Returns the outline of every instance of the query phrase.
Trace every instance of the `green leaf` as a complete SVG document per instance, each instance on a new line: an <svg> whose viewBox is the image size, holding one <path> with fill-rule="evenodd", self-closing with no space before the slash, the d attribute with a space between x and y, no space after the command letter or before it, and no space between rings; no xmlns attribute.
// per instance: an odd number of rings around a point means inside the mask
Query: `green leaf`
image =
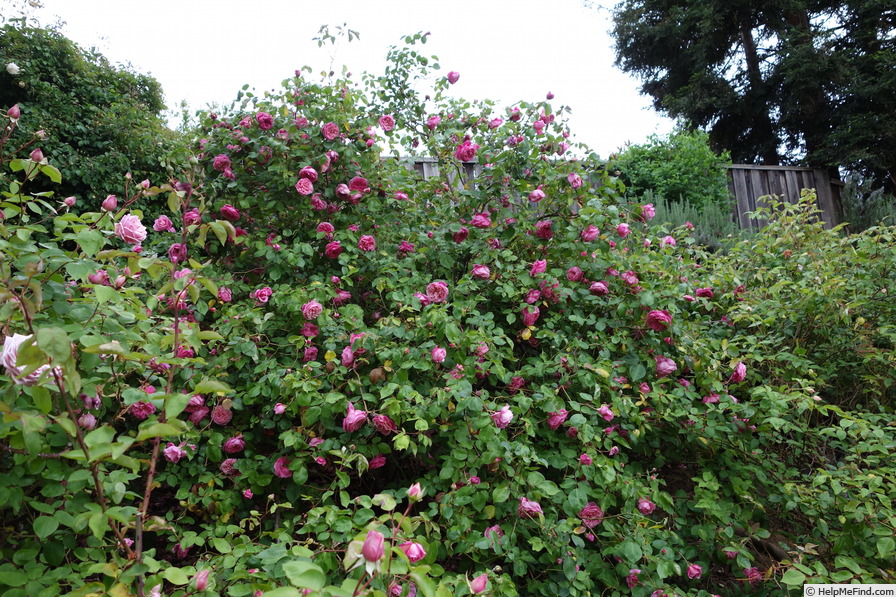
<svg viewBox="0 0 896 597"><path fill-rule="evenodd" d="M884 558L888 559L892 557L894 552L894 548L896 548L896 541L890 537L880 537L876 543L876 547L880 558Z"/></svg>
<svg viewBox="0 0 896 597"><path fill-rule="evenodd" d="M98 303L103 304L115 300L119 293L114 289L110 287L101 285L96 285L94 288L95 295Z"/></svg>
<svg viewBox="0 0 896 597"><path fill-rule="evenodd" d="M24 573L17 570L4 570L0 572L0 584L12 587L16 587L24 585L28 582L28 578Z"/></svg>
<svg viewBox="0 0 896 597"><path fill-rule="evenodd" d="M98 513L91 515L88 521L88 525L96 538L100 539L111 529L106 514L102 512L98 512Z"/></svg>
<svg viewBox="0 0 896 597"><path fill-rule="evenodd" d="M322 569L312 562L305 560L293 560L283 564L283 571L292 585L296 587L310 589L318 591L322 589L326 583L326 577Z"/></svg>
<svg viewBox="0 0 896 597"><path fill-rule="evenodd" d="M296 588L290 587L281 587L268 591L264 591L263 597L303 597L304 593L300 591Z"/></svg>
<svg viewBox="0 0 896 597"><path fill-rule="evenodd" d="M621 544L619 548L619 552L623 559L630 563L637 563L642 558L643 554L642 550L639 544L632 540L627 540Z"/></svg>
<svg viewBox="0 0 896 597"><path fill-rule="evenodd" d="M211 542L213 546L219 553L224 554L229 554L232 550L232 545L225 539L216 537L211 539Z"/></svg>
<svg viewBox="0 0 896 597"><path fill-rule="evenodd" d="M646 369L643 364L639 363L629 368L629 374L632 381L638 381L644 378L646 374Z"/></svg>
<svg viewBox="0 0 896 597"><path fill-rule="evenodd" d="M112 442L115 435L115 431L110 425L104 425L87 434L84 439L85 443L88 448L95 448L102 445L107 445Z"/></svg>
<svg viewBox="0 0 896 597"><path fill-rule="evenodd" d="M173 584L178 585L187 585L190 581L190 576L183 569L171 567L162 572L162 577Z"/></svg>
<svg viewBox="0 0 896 597"><path fill-rule="evenodd" d="M493 492L493 502L497 504L498 503L502 503L507 501L510 495L511 490L508 485L502 485L495 488Z"/></svg>
<svg viewBox="0 0 896 597"><path fill-rule="evenodd" d="M104 245L105 240L102 234L98 231L93 229L85 228L75 236L75 240L87 257L94 257Z"/></svg>
<svg viewBox="0 0 896 597"><path fill-rule="evenodd" d="M418 569L412 569L410 576L419 590L423 595L423 597L436 597L435 585L429 576L418 571Z"/></svg>
<svg viewBox="0 0 896 597"><path fill-rule="evenodd" d="M806 577L803 573L798 571L794 569L789 569L783 576L781 580L785 584L793 586L797 585L801 585L805 584Z"/></svg>
<svg viewBox="0 0 896 597"><path fill-rule="evenodd" d="M839 568L847 568L856 574L862 574L863 571L860 565L851 558L844 556L835 556L835 565Z"/></svg>
<svg viewBox="0 0 896 597"><path fill-rule="evenodd" d="M33 526L35 534L41 539L45 539L46 538L57 530L60 522L53 517L47 516L39 516L34 521Z"/></svg>
<svg viewBox="0 0 896 597"><path fill-rule="evenodd" d="M192 397L186 394L175 394L166 396L164 398L165 415L167 419L175 419L178 415L182 413Z"/></svg>
<svg viewBox="0 0 896 597"><path fill-rule="evenodd" d="M206 394L221 393L226 394L234 391L227 385L221 382L210 380L203 380L196 385L194 389L194 393L199 394Z"/></svg>
<svg viewBox="0 0 896 597"><path fill-rule="evenodd" d="M143 441L147 439L158 437L165 437L179 435L184 431L180 428L168 423L154 423L144 427L141 425L136 441Z"/></svg>
<svg viewBox="0 0 896 597"><path fill-rule="evenodd" d="M50 393L44 386L34 386L31 391L32 398L36 406L41 412L45 414L49 413L52 407L52 401Z"/></svg>
<svg viewBox="0 0 896 597"><path fill-rule="evenodd" d="M371 499L372 504L377 506L386 511L390 511L394 510L397 504L396 500L392 495L380 493L373 496L372 501Z"/></svg>
<svg viewBox="0 0 896 597"><path fill-rule="evenodd" d="M62 177L60 171L54 167L50 165L45 165L41 167L41 172L48 177L49 177L52 182L58 184L62 182Z"/></svg>

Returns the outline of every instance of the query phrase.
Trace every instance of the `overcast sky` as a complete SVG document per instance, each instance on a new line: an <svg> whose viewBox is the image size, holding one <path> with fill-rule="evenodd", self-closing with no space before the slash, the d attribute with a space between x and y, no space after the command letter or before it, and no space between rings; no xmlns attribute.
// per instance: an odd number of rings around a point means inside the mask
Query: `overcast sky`
<svg viewBox="0 0 896 597"><path fill-rule="evenodd" d="M185 99L194 110L212 102L228 104L246 82L258 92L274 88L305 64L317 72L346 64L353 73L382 73L388 48L399 43L404 35L428 31L432 34L422 51L439 57L442 76L452 69L461 73L460 81L450 89L458 98L495 100L503 105L544 99L549 90L555 95L553 106L567 105L573 110L569 122L573 137L605 157L627 142L641 143L652 133L666 134L674 124L649 108L649 99L638 94L638 81L614 67L609 10L585 6L585 0L457 0L450 2L407 0L214 0L41 0L43 7L33 12L44 24L64 20L63 32L82 46L95 47L114 63L131 63L138 71L149 73L161 82L170 108ZM346 25L360 34L360 40L319 48L312 40L323 25Z"/></svg>

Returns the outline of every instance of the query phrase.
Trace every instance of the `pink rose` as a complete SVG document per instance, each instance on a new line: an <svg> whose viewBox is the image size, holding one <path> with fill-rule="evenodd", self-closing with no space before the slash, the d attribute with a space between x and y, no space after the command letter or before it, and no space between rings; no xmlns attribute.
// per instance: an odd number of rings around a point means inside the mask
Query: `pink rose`
<svg viewBox="0 0 896 597"><path fill-rule="evenodd" d="M305 166L300 170L299 174L300 178L309 180L312 184L318 180L318 173L313 167L309 166Z"/></svg>
<svg viewBox="0 0 896 597"><path fill-rule="evenodd" d="M514 415L510 410L510 406L505 404L501 409L493 413L492 416L494 422L499 429L503 429L507 427L512 420Z"/></svg>
<svg viewBox="0 0 896 597"><path fill-rule="evenodd" d="M264 287L259 289L254 290L250 295L250 297L256 300L258 304L264 304L268 302L272 294L272 289L269 287Z"/></svg>
<svg viewBox="0 0 896 597"><path fill-rule="evenodd" d="M274 407L274 413L278 415L285 413L286 407L284 404L280 403L276 403Z"/></svg>
<svg viewBox="0 0 896 597"><path fill-rule="evenodd" d="M433 303L441 303L446 301L449 293L449 291L446 283L442 281L436 281L427 285L426 291L426 295L429 301Z"/></svg>
<svg viewBox="0 0 896 597"><path fill-rule="evenodd" d="M193 208L185 213L183 217L184 225L188 226L201 223L201 215L198 208Z"/></svg>
<svg viewBox="0 0 896 597"><path fill-rule="evenodd" d="M263 112L258 112L255 117L260 129L264 130L268 130L272 128L273 124L273 118L270 114Z"/></svg>
<svg viewBox="0 0 896 597"><path fill-rule="evenodd" d="M342 365L346 367L350 367L354 364L354 360L355 354L351 346L346 346L343 350L341 354L341 359ZM350 404L351 409L352 408Z"/></svg>
<svg viewBox="0 0 896 597"><path fill-rule="evenodd" d="M339 257L343 250L340 241L334 241L327 244L325 250L325 255L331 259L335 259Z"/></svg>
<svg viewBox="0 0 896 597"><path fill-rule="evenodd" d="M533 264L530 270L530 275L534 276L538 274L546 272L546 260L536 260Z"/></svg>
<svg viewBox="0 0 896 597"><path fill-rule="evenodd" d="M12 378L15 385L21 385L32 386L36 384L44 373L51 368L49 365L42 365L32 372L24 376L21 375L24 368L17 365L18 353L21 344L30 339L32 335L26 335L14 334L5 338L0 359L6 370L7 375ZM55 367L54 372L61 374L61 368Z"/></svg>
<svg viewBox="0 0 896 597"><path fill-rule="evenodd" d="M384 435L388 435L390 433L397 433L398 429L396 423L387 415L378 414L373 416L373 423L378 432Z"/></svg>
<svg viewBox="0 0 896 597"><path fill-rule="evenodd" d="M325 139L329 140L333 140L339 135L340 131L338 125L333 122L329 122L321 126L321 132Z"/></svg>
<svg viewBox="0 0 896 597"><path fill-rule="evenodd" d="M407 556L410 562L413 563L422 559L426 556L426 552L421 544L414 542L407 541L399 545L399 547Z"/></svg>
<svg viewBox="0 0 896 597"><path fill-rule="evenodd" d="M30 154L29 158L33 161L38 163L42 163L44 161L45 157L41 149L36 147Z"/></svg>
<svg viewBox="0 0 896 597"><path fill-rule="evenodd" d="M368 466L370 470L374 470L383 467L386 463L386 458L382 454L378 454L369 461Z"/></svg>
<svg viewBox="0 0 896 597"><path fill-rule="evenodd" d="M670 358L662 356L655 356L656 366L656 375L659 377L666 377L670 375L678 369L676 363Z"/></svg>
<svg viewBox="0 0 896 597"><path fill-rule="evenodd" d="M526 299L525 297L525 302L529 304L533 304L537 302L541 297L541 292L536 289L530 289L527 294Z"/></svg>
<svg viewBox="0 0 896 597"><path fill-rule="evenodd" d="M675 239L671 236L667 235L662 238L660 242L661 246L670 246L675 247L676 243Z"/></svg>
<svg viewBox="0 0 896 597"><path fill-rule="evenodd" d="M572 282L576 282L581 280L584 276L584 272L578 266L574 266L569 268L567 272L567 279Z"/></svg>
<svg viewBox="0 0 896 597"><path fill-rule="evenodd" d="M583 181L579 174L572 171L567 177L569 183L573 189L578 189L583 185Z"/></svg>
<svg viewBox="0 0 896 597"><path fill-rule="evenodd" d="M370 530L362 546L362 556L369 562L377 562L382 558L385 552L384 549L384 536L376 530Z"/></svg>
<svg viewBox="0 0 896 597"><path fill-rule="evenodd" d="M350 433L359 430L367 421L367 412L362 410L356 410L352 403L348 403L347 408L347 413L342 425L344 430L345 431Z"/></svg>
<svg viewBox="0 0 896 597"><path fill-rule="evenodd" d="M163 215L158 217L155 221L153 225L153 229L158 232L169 231L173 231L174 229L172 221L166 216Z"/></svg>
<svg viewBox="0 0 896 597"><path fill-rule="evenodd" d="M655 504L645 497L642 497L638 499L637 507L640 512L645 515L651 514L656 508Z"/></svg>
<svg viewBox="0 0 896 597"><path fill-rule="evenodd" d="M295 188L298 193L305 196L310 195L314 192L313 184L309 179L305 178L300 178L295 185Z"/></svg>
<svg viewBox="0 0 896 597"><path fill-rule="evenodd" d="M697 288L695 293L697 297L712 299L714 295L713 289L708 287L706 288Z"/></svg>
<svg viewBox="0 0 896 597"><path fill-rule="evenodd" d="M440 116L434 115L429 118L426 123L427 128L433 130L440 124L441 120Z"/></svg>
<svg viewBox="0 0 896 597"><path fill-rule="evenodd" d="M476 595L483 593L487 589L488 577L487 573L483 573L470 581L469 586L471 594Z"/></svg>
<svg viewBox="0 0 896 597"><path fill-rule="evenodd" d="M225 204L220 210L221 215L227 220L233 222L238 221L241 216L240 212L233 206L229 204Z"/></svg>
<svg viewBox="0 0 896 597"><path fill-rule="evenodd" d="M542 507L537 502L529 500L525 497L520 497L519 499L520 503L518 507L518 515L522 518L534 518L543 515Z"/></svg>
<svg viewBox="0 0 896 597"><path fill-rule="evenodd" d="M129 409L130 414L139 420L144 420L154 413L156 412L156 407L151 403L143 401L138 401L132 405Z"/></svg>
<svg viewBox="0 0 896 597"><path fill-rule="evenodd" d="M490 121L489 121L488 125L489 129L494 129L498 128L503 124L503 120L499 118L495 118Z"/></svg>
<svg viewBox="0 0 896 597"><path fill-rule="evenodd" d="M318 351L317 347L313 346L307 346L304 351L303 356L303 362L310 362L316 360L318 355Z"/></svg>
<svg viewBox="0 0 896 597"><path fill-rule="evenodd" d="M738 361L730 377L729 382L734 383L739 383L745 380L746 374L746 365L740 361Z"/></svg>
<svg viewBox="0 0 896 597"><path fill-rule="evenodd" d="M95 428L97 424L97 419L93 414L89 413L82 413L78 419L78 425L83 429L87 430L91 430Z"/></svg>
<svg viewBox="0 0 896 597"><path fill-rule="evenodd" d="M211 418L214 423L220 425L226 425L232 420L232 411L228 408L222 405L217 405L212 410Z"/></svg>
<svg viewBox="0 0 896 597"><path fill-rule="evenodd" d="M447 355L446 349L437 346L437 347L433 348L431 352L431 357L433 362L438 363L443 363Z"/></svg>
<svg viewBox="0 0 896 597"><path fill-rule="evenodd" d="M583 453L579 458L579 462L584 466L590 466L593 462L592 458L587 454Z"/></svg>
<svg viewBox="0 0 896 597"><path fill-rule="evenodd" d="M16 104L11 107L7 110L7 115L10 119L15 120L19 119L21 115L21 111L19 106L20 105Z"/></svg>
<svg viewBox="0 0 896 597"><path fill-rule="evenodd" d="M606 422L612 421L615 416L610 406L603 404L598 410L598 412Z"/></svg>
<svg viewBox="0 0 896 597"><path fill-rule="evenodd" d="M364 192L369 191L369 187L368 182L365 178L358 176L352 178L349 182L348 187L351 191L360 192Z"/></svg>
<svg viewBox="0 0 896 597"><path fill-rule="evenodd" d="M449 83L453 85L454 84L459 80L460 74L459 72L455 71L450 71L447 75L447 79Z"/></svg>
<svg viewBox="0 0 896 597"><path fill-rule="evenodd" d="M319 302L315 300L311 300L302 306L302 312L304 317L308 320L313 320L320 316L322 312L323 308Z"/></svg>
<svg viewBox="0 0 896 597"><path fill-rule="evenodd" d="M322 222L317 226L316 231L322 233L329 235L333 233L335 230L334 226L328 222Z"/></svg>
<svg viewBox="0 0 896 597"><path fill-rule="evenodd" d="M358 248L363 251L374 251L376 248L376 242L373 236L368 235L364 235L360 237L358 244Z"/></svg>
<svg viewBox="0 0 896 597"><path fill-rule="evenodd" d="M393 130L395 123L394 117L390 115L384 115L379 118L378 123L380 127L384 132L388 132Z"/></svg>
<svg viewBox="0 0 896 597"><path fill-rule="evenodd" d="M549 416L547 420L547 423L550 429L554 430L558 429L567 418L569 412L564 409L559 409L561 410L549 413Z"/></svg>
<svg viewBox="0 0 896 597"><path fill-rule="evenodd" d="M490 270L487 266L479 264L474 264L471 274L474 278L485 280L490 278Z"/></svg>
<svg viewBox="0 0 896 597"><path fill-rule="evenodd" d="M178 263L185 260L187 257L187 249L186 245L179 243L173 243L170 247L168 251L169 260L173 263Z"/></svg>
<svg viewBox="0 0 896 597"><path fill-rule="evenodd" d="M225 287L221 287L218 291L218 299L225 303L231 302L232 298L232 294L231 290Z"/></svg>
<svg viewBox="0 0 896 597"><path fill-rule="evenodd" d="M186 451L180 447L173 443L169 442L166 447L163 451L164 456L169 462L176 463L183 457L186 456Z"/></svg>
<svg viewBox="0 0 896 597"><path fill-rule="evenodd" d="M491 221L487 213L478 213L473 216L470 223L473 226L480 229L489 228L491 225Z"/></svg>
<svg viewBox="0 0 896 597"><path fill-rule="evenodd" d="M655 210L653 204L646 204L641 207L641 219L646 222L654 218L655 216Z"/></svg>
<svg viewBox="0 0 896 597"><path fill-rule="evenodd" d="M662 310L653 310L648 313L646 321L646 326L652 330L660 332L666 330L671 322L672 318L668 311Z"/></svg>
<svg viewBox="0 0 896 597"><path fill-rule="evenodd" d="M553 236L552 225L552 221L548 220L543 220L536 223L535 228L535 233L536 237L546 240L550 240Z"/></svg>
<svg viewBox="0 0 896 597"><path fill-rule="evenodd" d="M273 469L275 475L281 478L288 478L292 476L292 472L289 468L290 459L285 457L281 457L276 460Z"/></svg>
<svg viewBox="0 0 896 597"><path fill-rule="evenodd" d="M479 145L474 143L467 139L456 148L455 155L456 159L463 162L471 161L475 158Z"/></svg>
<svg viewBox="0 0 896 597"><path fill-rule="evenodd" d="M222 447L224 452L230 454L234 454L242 451L245 447L245 443L244 439L242 435L238 435L230 438L225 441Z"/></svg>
<svg viewBox="0 0 896 597"><path fill-rule="evenodd" d="M623 238L627 237L631 231L629 225L625 223L621 223L616 227L616 231L619 236Z"/></svg>
<svg viewBox="0 0 896 597"><path fill-rule="evenodd" d="M537 306L533 306L531 312L529 306L523 308L522 313L522 319L525 326L531 326L535 324L538 319L540 315L540 311Z"/></svg>
<svg viewBox="0 0 896 597"><path fill-rule="evenodd" d="M592 529L601 523L604 517L604 513L600 507L594 502L588 502L584 508L579 513L579 517L582 521L583 526Z"/></svg>
<svg viewBox="0 0 896 597"><path fill-rule="evenodd" d="M461 227L458 232L453 233L453 240L458 244L462 242L467 238L469 234L469 230L465 227Z"/></svg>
<svg viewBox="0 0 896 597"><path fill-rule="evenodd" d="M146 239L147 233L146 228L142 225L138 216L129 214L124 216L115 224L114 231L115 235L128 244L135 245Z"/></svg>
<svg viewBox="0 0 896 597"><path fill-rule="evenodd" d="M538 203L544 199L545 199L546 195L540 188L534 190L529 194L528 198L530 202L534 203Z"/></svg>
<svg viewBox="0 0 896 597"><path fill-rule="evenodd" d="M687 568L687 575L689 579L699 579L702 575L702 571L703 573L702 567L696 564L690 564Z"/></svg>
<svg viewBox="0 0 896 597"><path fill-rule="evenodd" d="M222 172L226 169L231 168L231 162L229 158L226 154L220 154L215 156L213 160L213 168L218 171Z"/></svg>

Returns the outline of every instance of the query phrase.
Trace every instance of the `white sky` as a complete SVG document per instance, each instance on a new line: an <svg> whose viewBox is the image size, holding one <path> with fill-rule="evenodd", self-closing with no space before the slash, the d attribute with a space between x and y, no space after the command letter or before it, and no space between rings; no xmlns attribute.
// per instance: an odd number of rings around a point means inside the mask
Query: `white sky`
<svg viewBox="0 0 896 597"><path fill-rule="evenodd" d="M439 57L441 77L451 69L461 73L460 81L450 88L455 95L467 99L492 99L503 105L544 99L548 91L554 92L553 106L567 105L573 110L569 123L574 140L585 143L604 158L627 142L641 143L652 133L666 134L674 124L651 110L649 99L638 94L638 81L615 68L608 9L584 7L585 0L456 0L449 2L407 0L166 0L42 0L43 7L33 12L43 24L64 20L63 33L84 47L95 47L114 63L130 63L139 71L153 75L162 85L170 108L185 99L194 110L211 102L227 105L246 82L258 92L276 88L298 68L308 64L316 73L346 64L352 73L382 73L388 46L400 44L404 35L429 31L432 35L419 52ZM323 25L346 25L360 34L360 40L319 48L312 40Z"/></svg>

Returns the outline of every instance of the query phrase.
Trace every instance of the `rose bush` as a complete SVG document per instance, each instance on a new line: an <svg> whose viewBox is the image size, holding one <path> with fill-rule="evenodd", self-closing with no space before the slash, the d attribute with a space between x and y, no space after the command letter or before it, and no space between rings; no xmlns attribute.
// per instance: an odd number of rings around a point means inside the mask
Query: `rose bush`
<svg viewBox="0 0 896 597"><path fill-rule="evenodd" d="M37 176L56 182L61 173L44 161L3 154L0 296L10 350L2 354L8 381L0 405L0 520L4 528L0 582L5 595L78 594L336 595L607 594L772 594L807 578L845 582L883 577L893 554L893 468L882 460L895 446L884 430L892 392L893 307L879 298L896 265L892 232L841 241L793 212L774 221L767 241L780 250L749 259L708 255L693 246L689 231L651 228L648 205L629 203L595 157L572 158L565 124L548 102L522 103L504 112L444 95L458 77L437 78L426 99L410 83L427 81L437 64L414 48L427 37L419 34L391 52L389 73L311 82L302 70L264 98L244 91L227 112L204 114L175 179L124 189L110 210L97 197L63 212L46 193L28 193ZM441 177L423 181L397 160L381 158L386 142L441 158ZM838 401L835 370L827 345L871 387L857 400ZM833 252L876 264L875 279L847 278ZM472 182L456 175L473 156L483 172ZM835 320L851 339L837 339L824 328ZM148 231L144 210L159 209L167 208ZM786 325L783 311L796 303L803 314ZM815 354L806 349L807 338L829 343Z"/></svg>

